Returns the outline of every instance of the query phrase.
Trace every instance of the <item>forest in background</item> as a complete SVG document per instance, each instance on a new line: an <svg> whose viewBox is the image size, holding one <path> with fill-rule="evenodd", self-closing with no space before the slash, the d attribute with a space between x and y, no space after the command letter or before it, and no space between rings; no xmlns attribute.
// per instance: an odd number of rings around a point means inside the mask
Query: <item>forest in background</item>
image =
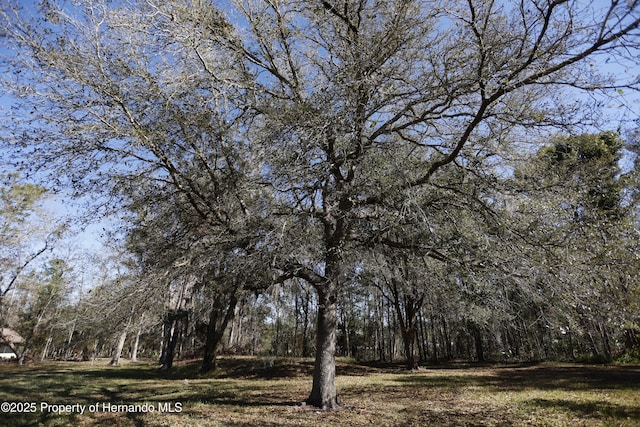
<svg viewBox="0 0 640 427"><path fill-rule="evenodd" d="M452 262L403 249L363 249L354 262L353 272L340 296L336 355L361 361L406 362L408 368L455 359L485 361L578 360L586 361L637 360L639 332L637 166L623 174L618 165L624 143L615 133L557 138L526 163L526 168L500 183L511 192L504 211L491 210L491 216L498 216L510 239L498 239L482 215L465 206L450 225L450 247L440 247L438 257L461 255ZM218 352L276 357L313 357L315 347L317 299L311 286L301 279L288 279L261 289L233 289L228 299L215 298L214 312L206 289L188 276L164 281L148 270L136 271L136 256L124 253L111 260L102 260L104 272L123 271L120 275L105 274L102 284L90 290L77 289L78 276L63 259L52 258L43 268L22 276L3 302L3 321L29 339L17 349L35 359L82 360L109 356L117 365L119 357L155 359L169 367L172 359L201 359L212 311L221 334ZM9 220L29 222L29 210L44 193L42 188L14 183L3 191L4 242L17 230L8 227ZM112 266L124 259L130 259L131 265ZM454 210L460 198L448 202ZM26 206L15 206L20 199Z"/></svg>

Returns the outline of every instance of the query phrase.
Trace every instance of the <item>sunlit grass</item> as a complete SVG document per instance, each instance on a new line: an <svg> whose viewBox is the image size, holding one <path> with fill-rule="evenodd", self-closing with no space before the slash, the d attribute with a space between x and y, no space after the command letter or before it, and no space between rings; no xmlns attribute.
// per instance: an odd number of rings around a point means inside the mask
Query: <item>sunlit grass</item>
<svg viewBox="0 0 640 427"><path fill-rule="evenodd" d="M24 367L0 363L0 401L90 405L113 404L148 404L157 409L152 412L134 413L98 411L81 414L57 414L42 412L15 414L0 414L0 424L10 426L30 425L53 426L299 426L338 425L362 426L483 425L598 426L602 425L631 426L640 424L640 368L631 366L595 366L546 364L527 366L442 366L407 373L396 367L373 367L339 362L337 380L342 409L335 411L322 411L301 404L311 388L312 360L299 360L244 358L229 358L221 361L219 371L203 376L197 375L198 364L180 364L169 374L161 373L155 365L146 363L126 364L120 367L107 367L106 360L93 363L57 362Z"/></svg>

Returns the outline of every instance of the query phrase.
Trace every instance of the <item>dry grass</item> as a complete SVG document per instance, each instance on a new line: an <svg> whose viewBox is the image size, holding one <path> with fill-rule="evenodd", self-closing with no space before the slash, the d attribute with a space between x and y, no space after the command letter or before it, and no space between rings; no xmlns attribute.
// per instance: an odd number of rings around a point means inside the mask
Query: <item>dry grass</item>
<svg viewBox="0 0 640 427"><path fill-rule="evenodd" d="M220 371L204 377L197 376L197 364L181 364L169 375L162 375L154 365L141 363L114 368L105 366L107 362L87 363L60 362L24 367L0 363L0 402L35 402L39 407L35 413L0 414L0 425L85 426L299 426L421 426L428 425L463 426L561 426L640 425L640 366L599 366L548 364L524 366L489 366L455 365L435 367L413 372L404 372L396 367L375 367L341 362L338 367L338 386L343 408L337 411L323 411L300 404L310 391L312 360L265 360L254 358L222 359ZM84 414L56 414L40 411L40 402L78 404L87 406ZM149 404L157 409L153 412L104 412L100 406L104 402L115 404ZM181 406L181 412L159 412L159 402L176 411ZM88 413L88 406L99 402L99 411Z"/></svg>

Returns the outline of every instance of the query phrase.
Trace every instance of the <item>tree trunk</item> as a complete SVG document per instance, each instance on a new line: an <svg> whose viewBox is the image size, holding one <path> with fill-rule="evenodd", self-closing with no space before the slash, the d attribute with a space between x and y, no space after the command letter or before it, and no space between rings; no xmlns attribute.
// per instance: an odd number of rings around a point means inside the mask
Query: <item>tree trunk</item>
<svg viewBox="0 0 640 427"><path fill-rule="evenodd" d="M210 315L209 323L207 327L207 332L204 356L200 371L201 374L211 371L216 369L216 353L218 346L222 339L228 323L233 317L235 313L235 308L238 301L237 295L234 293L229 300L224 317L220 325L217 324L219 316L223 308L216 305L212 308Z"/></svg>
<svg viewBox="0 0 640 427"><path fill-rule="evenodd" d="M415 327L413 326L409 328L401 331L404 347L405 352L406 360L405 366L407 370L412 370L417 369L418 365L418 360L416 359L415 346L416 334Z"/></svg>
<svg viewBox="0 0 640 427"><path fill-rule="evenodd" d="M481 328L475 322L470 322L469 325L473 337L475 350L477 361L482 362L484 361L484 352Z"/></svg>
<svg viewBox="0 0 640 427"><path fill-rule="evenodd" d="M45 314L46 304L45 307L41 308L36 316L36 320L25 338L22 351L18 354L14 348L15 347L11 347L14 352L18 355L18 365L24 365L27 359L27 355L31 352L31 341L38 331L39 327Z"/></svg>
<svg viewBox="0 0 640 427"><path fill-rule="evenodd" d="M376 348L378 355L378 360L382 362L386 361L385 354L384 327L384 322L383 318L384 314L384 298L380 297L380 292L376 292L375 297L374 314L375 318L376 332Z"/></svg>
<svg viewBox="0 0 640 427"><path fill-rule="evenodd" d="M629 351L637 349L640 347L640 330L631 328L626 328L624 332L624 338L625 350Z"/></svg>
<svg viewBox="0 0 640 427"><path fill-rule="evenodd" d="M417 361L415 352L416 332L417 328L416 321L416 313L414 303L409 297L405 297L404 308L404 312L399 300L399 296L396 289L394 292L394 304L401 332L406 360L406 364L405 365L407 370L413 370L417 368Z"/></svg>
<svg viewBox="0 0 640 427"><path fill-rule="evenodd" d="M140 335L141 335L142 327L140 327L137 332L136 335L133 346L131 354L131 361L137 361L137 355L139 343Z"/></svg>
<svg viewBox="0 0 640 427"><path fill-rule="evenodd" d="M81 359L81 361L85 362L90 360L90 355L89 350L87 346L84 346L82 350Z"/></svg>
<svg viewBox="0 0 640 427"><path fill-rule="evenodd" d="M433 352L433 362L437 362L438 358L438 349L436 333L435 319L433 314L431 314L430 319L431 336L431 340Z"/></svg>
<svg viewBox="0 0 640 427"><path fill-rule="evenodd" d="M318 297L317 340L312 389L305 403L323 409L337 409L339 405L335 382L336 370L335 360L338 319L337 306L339 294L341 290L343 271L343 261L342 256L344 239L348 234L347 210L351 207L352 203L345 192L341 197L337 207L341 213L335 216L329 215L324 220L325 257L324 278L310 283L316 289ZM343 187L342 175L338 172L335 177L339 182L338 187Z"/></svg>
<svg viewBox="0 0 640 427"><path fill-rule="evenodd" d="M19 354L18 361L18 365L24 365L27 359L27 356L29 352L29 348L28 347L24 347L26 348L20 353Z"/></svg>
<svg viewBox="0 0 640 427"><path fill-rule="evenodd" d="M72 347L73 336L74 336L77 319L74 319L69 335L65 351L64 359L65 361L69 359L72 355L73 350Z"/></svg>
<svg viewBox="0 0 640 427"><path fill-rule="evenodd" d="M446 359L450 361L453 357L452 345L449 331L447 322L445 316L441 314L440 319L441 317L441 322L444 345L446 352Z"/></svg>
<svg viewBox="0 0 640 427"><path fill-rule="evenodd" d="M604 356L608 362L612 359L612 354L609 335L607 329L606 325L602 322L597 322L597 329L601 336L603 344L603 348Z"/></svg>
<svg viewBox="0 0 640 427"><path fill-rule="evenodd" d="M303 320L302 343L302 357L309 357L311 353L311 350L308 335L308 326L309 319L308 319L310 307L310 291L307 287L305 290L304 288L305 293Z"/></svg>
<svg viewBox="0 0 640 427"><path fill-rule="evenodd" d="M160 369L163 371L169 371L172 367L175 352L175 348L177 344L178 326L178 320L172 318L169 322L165 322L164 328L165 334L164 341L163 339L164 344L161 356L160 361L162 365Z"/></svg>
<svg viewBox="0 0 640 427"><path fill-rule="evenodd" d="M99 339L95 339L94 342L93 348L91 352L91 363L93 366L93 364L98 356L99 345L100 345Z"/></svg>
<svg viewBox="0 0 640 427"><path fill-rule="evenodd" d="M350 347L349 326L349 321L345 312L345 310L341 310L341 326L343 337L341 344L343 346L341 355L348 357L352 356Z"/></svg>
<svg viewBox="0 0 640 427"><path fill-rule="evenodd" d="M402 289L402 284L391 278L391 283L388 283L393 299L393 303L400 328L406 360L406 366L407 370L413 370L417 368L418 362L416 355L417 323L417 314L422 304L423 298L418 298L405 293Z"/></svg>
<svg viewBox="0 0 640 427"><path fill-rule="evenodd" d="M114 350L111 361L109 362L109 366L119 366L120 362L121 353L125 343L127 335L127 327L122 332L119 338L115 349Z"/></svg>
<svg viewBox="0 0 640 427"><path fill-rule="evenodd" d="M419 332L418 345L420 362L426 362L428 359L428 339L423 312L420 309L418 322L419 328Z"/></svg>
<svg viewBox="0 0 640 427"><path fill-rule="evenodd" d="M51 328L43 350L41 354L41 358L40 359L42 363L45 359L46 359L48 354L49 348L53 340L53 328ZM65 360L67 360L67 358L65 355Z"/></svg>
<svg viewBox="0 0 640 427"><path fill-rule="evenodd" d="M387 324L387 334L388 342L387 346L389 353L389 362L393 363L395 358L396 350L396 327L397 327L395 315L392 311L390 304L387 304L386 308Z"/></svg>
<svg viewBox="0 0 640 427"><path fill-rule="evenodd" d="M335 383L335 361L337 318L337 285L329 282L316 287L318 294L317 344L313 378L312 392L305 403L324 409L336 409L339 405Z"/></svg>

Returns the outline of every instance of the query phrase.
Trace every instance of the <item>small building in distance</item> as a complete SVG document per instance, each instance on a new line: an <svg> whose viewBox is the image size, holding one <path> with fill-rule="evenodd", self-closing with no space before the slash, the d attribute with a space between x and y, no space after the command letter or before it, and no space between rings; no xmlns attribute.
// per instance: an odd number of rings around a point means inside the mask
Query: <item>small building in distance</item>
<svg viewBox="0 0 640 427"><path fill-rule="evenodd" d="M11 329L7 328L0 328L0 359L9 359L16 358L16 354L14 352L11 348L12 345L22 344L24 340L18 333Z"/></svg>

